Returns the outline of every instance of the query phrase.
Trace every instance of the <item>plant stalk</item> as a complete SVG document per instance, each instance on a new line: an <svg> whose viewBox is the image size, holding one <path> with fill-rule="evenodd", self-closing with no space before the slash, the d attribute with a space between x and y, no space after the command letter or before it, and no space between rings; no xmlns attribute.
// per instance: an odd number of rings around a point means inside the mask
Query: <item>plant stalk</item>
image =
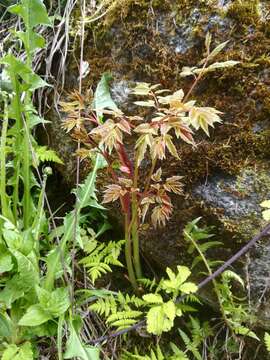
<svg viewBox="0 0 270 360"><path fill-rule="evenodd" d="M11 77L13 88L15 91L13 107L15 114L15 118L16 122L14 126L16 127L16 135L15 148L13 152L14 156L14 176L13 193L12 197L13 203L13 214L15 222L16 223L18 219L19 192L20 175L21 159L21 152L20 150L22 139L21 133L22 129L21 111L20 94L19 82L15 74L12 78Z"/></svg>
<svg viewBox="0 0 270 360"><path fill-rule="evenodd" d="M138 279L142 278L142 274L140 258L140 254L139 233L139 227L138 208L138 204L137 193L133 191L132 196L132 223L133 221L131 233L132 239L133 248L133 252L134 260L133 258L135 273L136 271L136 278ZM133 185L134 189L137 189L138 183L138 170L139 172L138 163L138 158L136 154L134 173L134 178ZM133 220L134 217L134 222Z"/></svg>
<svg viewBox="0 0 270 360"><path fill-rule="evenodd" d="M8 107L7 100L5 97L4 102L4 113L2 129L1 137L0 154L0 196L2 215L7 218L11 221L13 222L14 221L12 213L9 207L9 203L8 198L6 191L6 141L7 137L8 121Z"/></svg>
<svg viewBox="0 0 270 360"><path fill-rule="evenodd" d="M22 170L24 187L23 204L23 212L24 226L26 230L30 226L31 216L31 181L30 183L31 175L31 157L30 146L29 142L31 141L30 126L29 127L30 121L30 115L28 111L25 111L25 115L23 123L24 128L23 135L23 157ZM28 67L31 68L32 62L32 57L30 49L30 29L27 29L26 34L27 32L28 44L26 47L26 62ZM26 94L25 105L31 105L32 101L31 100L31 91L27 89Z"/></svg>
<svg viewBox="0 0 270 360"><path fill-rule="evenodd" d="M129 218L128 214L125 214L125 255L128 272L129 279L135 291L136 291L138 287L135 274L133 267L132 256L132 250L130 234L129 227Z"/></svg>

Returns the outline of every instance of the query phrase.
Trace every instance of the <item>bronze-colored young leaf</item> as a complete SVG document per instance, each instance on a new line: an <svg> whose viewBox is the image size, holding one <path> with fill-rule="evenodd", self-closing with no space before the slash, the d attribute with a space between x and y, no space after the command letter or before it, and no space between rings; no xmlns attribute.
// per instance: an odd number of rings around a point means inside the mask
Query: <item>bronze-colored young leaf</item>
<svg viewBox="0 0 270 360"><path fill-rule="evenodd" d="M138 82L136 86L133 90L132 93L135 95L139 95L146 96L150 93L151 89L151 84L143 82Z"/></svg>
<svg viewBox="0 0 270 360"><path fill-rule="evenodd" d="M62 122L62 127L67 133L71 132L74 128L80 129L83 124L83 119L80 118L75 115L74 117L69 116L67 119Z"/></svg>
<svg viewBox="0 0 270 360"><path fill-rule="evenodd" d="M155 201L152 197L145 197L141 202L142 210L141 208L141 212L142 224L144 221L146 216L149 209L150 205L152 205L156 202Z"/></svg>
<svg viewBox="0 0 270 360"><path fill-rule="evenodd" d="M194 107L190 110L189 115L189 117L191 125L197 130L200 128L209 136L209 126L214 127L214 123L221 123L222 121L219 115L221 112L213 108L209 107Z"/></svg>
<svg viewBox="0 0 270 360"><path fill-rule="evenodd" d="M183 192L183 184L179 181L184 177L180 176L173 176L171 177L166 179L166 181L164 185L164 189L167 191L172 192L178 194L182 194Z"/></svg>
<svg viewBox="0 0 270 360"><path fill-rule="evenodd" d="M174 129L175 134L177 138L180 138L185 142L192 145L195 145L195 143L192 133L193 135L193 132L188 125L185 124L181 121L183 118L179 121L175 121L175 122L171 124Z"/></svg>
<svg viewBox="0 0 270 360"><path fill-rule="evenodd" d="M104 194L103 203L106 203L113 202L119 199L119 198L127 193L127 190L123 189L122 188L120 185L114 184L112 184L107 186L105 192L104 190Z"/></svg>
<svg viewBox="0 0 270 360"><path fill-rule="evenodd" d="M157 135L157 129L155 127L148 123L144 123L139 125L134 129L134 132L145 134L150 134Z"/></svg>
<svg viewBox="0 0 270 360"><path fill-rule="evenodd" d="M152 159L157 159L161 160L165 159L166 143L164 136L159 136L155 138L154 138L152 146L150 150Z"/></svg>
<svg viewBox="0 0 270 360"><path fill-rule="evenodd" d="M170 105L172 107L175 102L180 102L182 101L184 97L184 93L182 89L181 89L175 92L171 95L163 96L164 97L160 96L158 98L159 103L162 104Z"/></svg>
<svg viewBox="0 0 270 360"><path fill-rule="evenodd" d="M169 151L175 158L180 159L176 148L174 144L173 145L172 136L167 134L163 136L165 141L166 147Z"/></svg>
<svg viewBox="0 0 270 360"><path fill-rule="evenodd" d="M123 139L123 135L121 130L117 124L112 119L108 119L104 124L100 125L91 131L91 136L95 137L100 146L103 146L110 151L111 153L113 149L117 147L118 143L122 144Z"/></svg>
<svg viewBox="0 0 270 360"><path fill-rule="evenodd" d="M160 168L152 175L151 179L155 182L160 182L161 180L162 173L162 169Z"/></svg>
<svg viewBox="0 0 270 360"><path fill-rule="evenodd" d="M172 212L172 208L166 205L162 204L161 205L155 206L152 212L151 219L154 226L155 227L161 226L165 226L166 222L169 218Z"/></svg>
<svg viewBox="0 0 270 360"><path fill-rule="evenodd" d="M139 167L141 163L145 156L146 150L147 152L147 147L151 147L153 143L153 138L151 134L144 134L140 136L136 142L135 148L137 152L137 159L138 165Z"/></svg>

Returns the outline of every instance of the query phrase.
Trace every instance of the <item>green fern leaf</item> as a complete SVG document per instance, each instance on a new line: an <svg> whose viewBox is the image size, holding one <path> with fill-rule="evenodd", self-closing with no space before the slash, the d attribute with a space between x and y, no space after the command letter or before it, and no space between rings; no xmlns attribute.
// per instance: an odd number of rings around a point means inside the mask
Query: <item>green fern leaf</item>
<svg viewBox="0 0 270 360"><path fill-rule="evenodd" d="M118 320L123 320L134 319L142 315L142 313L141 311L137 311L131 310L129 311L124 311L120 312L120 311L116 313L112 314L107 318L106 322L109 323L113 323Z"/></svg>
<svg viewBox="0 0 270 360"><path fill-rule="evenodd" d="M46 148L48 147L46 146L39 146L35 149L35 153L38 161L38 164L44 162L52 162L60 164L63 164L63 162L59 157L54 150Z"/></svg>
<svg viewBox="0 0 270 360"><path fill-rule="evenodd" d="M270 337L269 333L265 332L264 337L265 346L266 346L268 352L270 353Z"/></svg>
<svg viewBox="0 0 270 360"><path fill-rule="evenodd" d="M240 335L247 336L249 337L257 340L260 341L260 340L255 333L248 328L243 326L236 326L238 327L234 327L234 329L235 333Z"/></svg>
<svg viewBox="0 0 270 360"><path fill-rule="evenodd" d="M245 285L243 279L237 274L231 270L227 270L222 273L222 278L226 280L233 280L237 281L244 289Z"/></svg>

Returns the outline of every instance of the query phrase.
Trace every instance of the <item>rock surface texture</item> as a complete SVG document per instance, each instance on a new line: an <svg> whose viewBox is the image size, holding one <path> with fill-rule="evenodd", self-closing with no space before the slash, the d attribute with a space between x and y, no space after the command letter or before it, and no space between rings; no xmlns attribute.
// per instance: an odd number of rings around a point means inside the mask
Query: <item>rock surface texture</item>
<svg viewBox="0 0 270 360"><path fill-rule="evenodd" d="M115 2L107 16L87 29L84 53L85 59L89 64L90 72L84 80L84 89L95 87L104 71L110 71L114 78L110 92L121 109L128 112L134 109L129 97L130 85L135 81L161 83L163 88L189 90L193 79L180 77L182 66L196 66L203 57L205 36L208 31L212 33L214 46L229 39L227 47L218 57L217 61L234 60L241 62L238 66L209 73L194 91L193 96L201 105L214 107L223 112L223 123L211 132L210 139L201 134L196 149L182 143L179 147L180 162L169 158L164 166L166 174L184 176L185 194L174 198L175 211L166 228L155 230L150 227L142 233L142 248L145 256L163 267L190 263L182 235L183 228L187 222L201 215L205 224L215 226L216 239L223 242L224 246L211 255L225 260L232 255L259 230L262 225L260 202L270 198L270 58L268 54L270 47L270 5L268 1L245 0L241 1L219 0L213 1L124 0ZM243 276L248 275L250 287L251 301L258 302L267 293L270 279L270 239L264 239L250 254L249 260L243 257L237 266L241 269ZM72 142L60 127L59 118L52 114L53 126L51 133L51 142L68 164L62 171L68 182L72 182L72 161L71 153L74 149ZM66 86L68 92L77 86L77 65L70 58ZM264 325L270 317L268 306L261 306L259 315Z"/></svg>

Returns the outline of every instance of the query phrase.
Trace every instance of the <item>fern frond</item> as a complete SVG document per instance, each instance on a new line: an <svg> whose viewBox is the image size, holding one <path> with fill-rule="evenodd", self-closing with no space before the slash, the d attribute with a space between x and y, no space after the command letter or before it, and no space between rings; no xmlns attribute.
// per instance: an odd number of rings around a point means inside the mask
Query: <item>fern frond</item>
<svg viewBox="0 0 270 360"><path fill-rule="evenodd" d="M94 262L86 265L86 267L87 267L91 268L87 271L93 283L94 284L96 280L102 276L103 275L109 272L112 272L112 270L110 266L104 263Z"/></svg>
<svg viewBox="0 0 270 360"><path fill-rule="evenodd" d="M210 241L212 242L208 242L201 244L199 244L200 250L204 253L208 250L215 247L218 247L223 244L222 243L218 241Z"/></svg>
<svg viewBox="0 0 270 360"><path fill-rule="evenodd" d="M238 274L231 270L227 270L222 273L222 278L225 280L229 281L234 280L238 282L244 289L245 285L243 280Z"/></svg>
<svg viewBox="0 0 270 360"><path fill-rule="evenodd" d="M157 284L155 279L151 280L146 278L141 278L143 279L138 279L138 282L144 286L145 288L150 290L151 292L152 290Z"/></svg>
<svg viewBox="0 0 270 360"><path fill-rule="evenodd" d="M90 305L89 308L90 310L95 312L100 315L102 315L108 317L110 314L115 313L116 313L117 309L117 304L114 296L111 295L104 298L99 298L95 303Z"/></svg>
<svg viewBox="0 0 270 360"><path fill-rule="evenodd" d="M270 353L270 337L269 333L265 332L264 336L264 340L267 351Z"/></svg>
<svg viewBox="0 0 270 360"><path fill-rule="evenodd" d="M181 302L185 304L190 302L193 303L201 304L201 302L197 296L193 294L187 294L182 300Z"/></svg>
<svg viewBox="0 0 270 360"><path fill-rule="evenodd" d="M117 259L120 255L122 247L124 242L123 240L116 242L111 241L108 243L98 243L98 241L91 238L88 244L86 239L86 243L85 250L88 254L88 256L84 257L79 263L83 264L85 268L87 268L88 273L93 283L100 277L108 272L113 272L110 265L119 266L123 266L121 262Z"/></svg>
<svg viewBox="0 0 270 360"><path fill-rule="evenodd" d="M130 296L131 295L127 294L125 296L120 292L119 291L117 298L117 300L121 305L126 306L133 305L137 308L139 308L145 305L145 301L143 299L139 298L134 295Z"/></svg>
<svg viewBox="0 0 270 360"><path fill-rule="evenodd" d="M41 162L52 162L60 164L63 164L63 162L59 157L54 150L46 148L48 147L46 146L37 146L35 149L36 159L37 157L38 164Z"/></svg>
<svg viewBox="0 0 270 360"><path fill-rule="evenodd" d="M111 324L118 320L123 320L134 319L142 315L142 312L140 311L130 310L128 311L119 311L116 313L112 314L107 318L106 322Z"/></svg>
<svg viewBox="0 0 270 360"><path fill-rule="evenodd" d="M157 349L151 349L150 351L150 355L139 355L137 350L135 347L135 354L133 354L129 352L126 351L124 355L125 356L120 359L123 360L128 360L132 359L143 360L166 360L165 356L162 351L158 344L156 348ZM180 360L189 360L186 358L181 358L179 357Z"/></svg>

